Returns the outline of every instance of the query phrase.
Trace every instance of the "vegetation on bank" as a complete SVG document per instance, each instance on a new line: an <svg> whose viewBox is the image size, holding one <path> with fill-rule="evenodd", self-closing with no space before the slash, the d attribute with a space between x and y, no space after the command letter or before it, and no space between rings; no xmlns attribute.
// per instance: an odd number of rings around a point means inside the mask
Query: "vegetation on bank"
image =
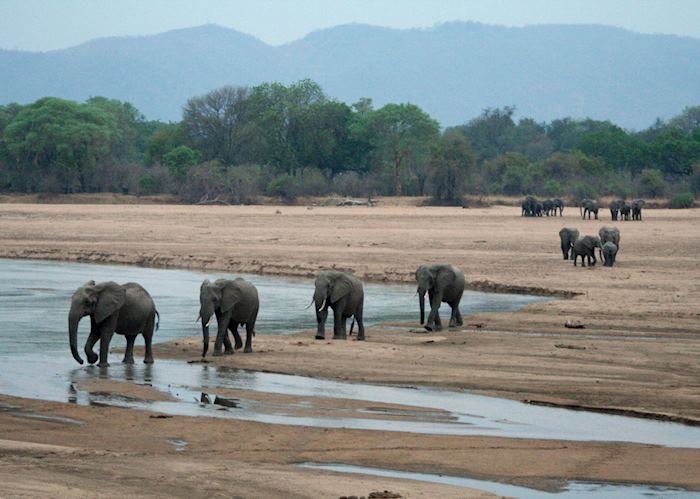
<svg viewBox="0 0 700 499"><path fill-rule="evenodd" d="M514 119L515 108L489 109L462 125L445 129L414 104L388 104L376 109L368 98L350 105L328 98L315 82L306 79L288 86L272 82L252 87L224 87L188 100L179 123L147 121L132 104L95 96L82 103L47 96L27 105L0 105L0 192L84 193L105 191L139 195L167 193L189 203L215 199L235 203L254 203L256 196L277 196L289 201L301 196L334 194L357 196L393 195L430 196L436 204L461 204L464 194L596 197L670 196L674 207L691 206L700 191L700 106L690 107L667 122L659 120L645 131L627 131L607 121L562 119L542 124L528 118Z"/></svg>

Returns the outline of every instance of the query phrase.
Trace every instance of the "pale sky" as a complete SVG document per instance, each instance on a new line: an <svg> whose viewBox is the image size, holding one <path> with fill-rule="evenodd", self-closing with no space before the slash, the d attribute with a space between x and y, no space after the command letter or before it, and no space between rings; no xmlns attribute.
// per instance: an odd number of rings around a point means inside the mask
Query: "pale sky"
<svg viewBox="0 0 700 499"><path fill-rule="evenodd" d="M427 27L450 21L470 21L509 26L561 23L568 24L603 24L623 27L637 32L673 34L700 38L700 0L295 0L20 0L0 0L0 48L39 51L69 47L98 37L144 35L209 23L214 23L250 34L272 45L278 45L298 39L315 30L353 22L400 28Z"/></svg>

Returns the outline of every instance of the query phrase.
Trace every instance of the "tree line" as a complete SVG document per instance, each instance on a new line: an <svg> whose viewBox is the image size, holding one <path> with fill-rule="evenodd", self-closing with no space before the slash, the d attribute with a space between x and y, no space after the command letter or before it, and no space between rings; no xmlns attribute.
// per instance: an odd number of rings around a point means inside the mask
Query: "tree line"
<svg viewBox="0 0 700 499"><path fill-rule="evenodd" d="M608 195L623 197L700 194L700 106L689 107L668 121L659 120L644 131L627 131L608 121L562 118L544 124L527 117L515 119L515 107L491 108L462 125L443 129L430 115L412 103L388 104L376 109L369 98L349 105L329 98L315 81L303 80L292 84L268 83L250 87L226 86L188 100L179 123L148 121L132 104L95 96L82 103L48 96L26 105L12 104L0 106L0 190L6 192L44 192L67 193L111 191L138 194L172 193L187 203L215 199L236 203L252 203L260 194L292 200L301 195L429 195L438 204L461 204L464 194L487 194L595 197Z"/></svg>

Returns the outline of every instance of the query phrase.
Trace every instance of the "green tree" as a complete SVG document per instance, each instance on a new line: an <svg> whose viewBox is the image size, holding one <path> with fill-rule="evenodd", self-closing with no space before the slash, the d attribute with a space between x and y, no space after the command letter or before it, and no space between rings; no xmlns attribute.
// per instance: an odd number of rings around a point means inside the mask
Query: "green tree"
<svg viewBox="0 0 700 499"><path fill-rule="evenodd" d="M653 169L643 169L639 177L641 192L643 196L660 197L664 195L668 187L668 186L663 177L663 173L659 170Z"/></svg>
<svg viewBox="0 0 700 499"><path fill-rule="evenodd" d="M467 180L473 172L475 161L475 156L465 137L457 131L453 130L444 133L434 147L430 159L430 176L433 200L440 204L457 205L462 205Z"/></svg>
<svg viewBox="0 0 700 499"><path fill-rule="evenodd" d="M478 155L480 162L492 159L499 155L513 150L513 139L516 127L513 117L515 110L515 106L507 106L503 108L486 108L479 117L473 119L466 124L456 128L464 134Z"/></svg>
<svg viewBox="0 0 700 499"><path fill-rule="evenodd" d="M412 104L388 104L369 115L368 127L372 147L379 163L388 166L392 169L394 182L394 195L401 195L401 173L404 168L414 168L418 165L426 165L429 158L430 149L437 139L439 132L438 123L418 107Z"/></svg>
<svg viewBox="0 0 700 499"><path fill-rule="evenodd" d="M181 181L185 179L190 168L198 163L200 159L200 155L198 151L194 150L187 146L181 145L171 150L163 156L163 162L167 167L170 173L176 180Z"/></svg>

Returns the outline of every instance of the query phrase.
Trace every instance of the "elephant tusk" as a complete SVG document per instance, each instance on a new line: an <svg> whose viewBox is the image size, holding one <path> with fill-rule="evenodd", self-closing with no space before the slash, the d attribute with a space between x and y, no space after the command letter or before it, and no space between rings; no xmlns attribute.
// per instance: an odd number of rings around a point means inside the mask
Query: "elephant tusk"
<svg viewBox="0 0 700 499"><path fill-rule="evenodd" d="M314 301L313 297L311 301L304 309L304 310L308 309L314 302Z"/></svg>
<svg viewBox="0 0 700 499"><path fill-rule="evenodd" d="M325 297L319 309L318 308L318 312L321 312L323 309L326 303L326 300Z"/></svg>
<svg viewBox="0 0 700 499"><path fill-rule="evenodd" d="M206 324L206 325L204 326L208 328L211 322L211 317Z"/></svg>
<svg viewBox="0 0 700 499"><path fill-rule="evenodd" d="M198 322L201 318L201 315L198 315L194 322L194 323Z"/></svg>

